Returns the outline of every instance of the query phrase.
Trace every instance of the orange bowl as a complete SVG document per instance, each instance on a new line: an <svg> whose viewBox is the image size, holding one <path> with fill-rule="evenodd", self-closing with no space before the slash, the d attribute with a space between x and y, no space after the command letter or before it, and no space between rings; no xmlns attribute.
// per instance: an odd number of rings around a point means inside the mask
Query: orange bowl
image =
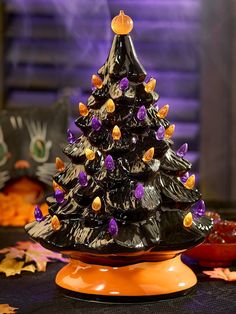
<svg viewBox="0 0 236 314"><path fill-rule="evenodd" d="M200 266L217 267L223 266L223 267L231 265L236 259L236 243L227 243L223 244L213 243L203 243L198 246L191 249L185 252L185 256L186 255L196 260Z"/></svg>

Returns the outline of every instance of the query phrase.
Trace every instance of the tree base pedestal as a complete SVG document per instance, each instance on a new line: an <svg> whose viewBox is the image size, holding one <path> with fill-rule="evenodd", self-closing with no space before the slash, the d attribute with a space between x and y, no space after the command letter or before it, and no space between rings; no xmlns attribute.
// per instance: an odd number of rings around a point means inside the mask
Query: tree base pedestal
<svg viewBox="0 0 236 314"><path fill-rule="evenodd" d="M112 302L131 302L152 301L174 297L188 293L191 288L197 283L196 277L192 270L181 261L180 255L164 261L150 262L144 262L120 267L96 265L92 264L87 264L75 259L71 259L69 263L59 271L56 277L56 284L62 288L72 292L71 296L89 300Z"/></svg>

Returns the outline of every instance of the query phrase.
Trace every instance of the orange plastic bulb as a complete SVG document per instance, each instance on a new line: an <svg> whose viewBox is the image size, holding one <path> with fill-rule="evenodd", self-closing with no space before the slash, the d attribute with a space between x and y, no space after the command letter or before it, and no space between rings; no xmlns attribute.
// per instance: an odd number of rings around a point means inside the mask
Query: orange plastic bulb
<svg viewBox="0 0 236 314"><path fill-rule="evenodd" d="M97 196L93 201L92 204L92 209L95 211L99 211L101 208L101 201L100 197Z"/></svg>
<svg viewBox="0 0 236 314"><path fill-rule="evenodd" d="M81 116L87 116L89 113L88 107L84 104L81 102L79 104L79 112Z"/></svg>
<svg viewBox="0 0 236 314"><path fill-rule="evenodd" d="M57 170L61 172L62 171L65 169L65 165L63 161L58 157L56 157L55 164Z"/></svg>
<svg viewBox="0 0 236 314"><path fill-rule="evenodd" d="M148 162L152 160L153 159L155 150L154 147L151 147L150 149L145 152L142 159L144 162Z"/></svg>
<svg viewBox="0 0 236 314"><path fill-rule="evenodd" d="M169 105L167 104L165 105L161 108L160 109L157 114L158 117L163 119L164 118L166 117L169 111Z"/></svg>
<svg viewBox="0 0 236 314"><path fill-rule="evenodd" d="M51 218L51 222L52 228L55 232L56 231L60 230L61 226L61 224L57 216L55 215Z"/></svg>
<svg viewBox="0 0 236 314"><path fill-rule="evenodd" d="M187 189L193 189L195 185L195 175L194 174L190 176L187 180L184 185Z"/></svg>
<svg viewBox="0 0 236 314"><path fill-rule="evenodd" d="M108 99L105 104L107 112L109 113L113 113L115 110L115 105L113 100L112 99Z"/></svg>
<svg viewBox="0 0 236 314"><path fill-rule="evenodd" d="M152 92L152 90L153 92L156 86L156 79L152 78L151 78L148 83L146 83L145 87L145 91L148 93Z"/></svg>
<svg viewBox="0 0 236 314"><path fill-rule="evenodd" d="M93 76L92 74L92 78L91 81L93 86L99 89L102 87L103 83L102 79L98 76L94 74Z"/></svg>
<svg viewBox="0 0 236 314"><path fill-rule="evenodd" d="M90 160L90 161L95 159L95 155L94 151L88 148L86 148L85 151L85 155L88 160Z"/></svg>
<svg viewBox="0 0 236 314"><path fill-rule="evenodd" d="M54 191L58 189L64 192L64 189L58 184L53 180L53 187Z"/></svg>
<svg viewBox="0 0 236 314"><path fill-rule="evenodd" d="M166 130L165 133L165 137L166 139L170 139L171 138L173 134L175 129L175 125L174 124L170 125Z"/></svg>
<svg viewBox="0 0 236 314"><path fill-rule="evenodd" d="M117 125L115 126L114 127L112 131L112 134L113 140L119 140L121 137L121 133L120 129Z"/></svg>
<svg viewBox="0 0 236 314"><path fill-rule="evenodd" d="M184 227L188 228L191 227L191 226L193 222L193 217L191 212L189 212L184 218L183 223Z"/></svg>
<svg viewBox="0 0 236 314"><path fill-rule="evenodd" d="M120 15L115 16L112 21L111 23L111 27L114 33L115 33L119 35L125 35L131 32L133 28L133 21L129 16L125 15L123 10L121 10L119 14Z"/></svg>

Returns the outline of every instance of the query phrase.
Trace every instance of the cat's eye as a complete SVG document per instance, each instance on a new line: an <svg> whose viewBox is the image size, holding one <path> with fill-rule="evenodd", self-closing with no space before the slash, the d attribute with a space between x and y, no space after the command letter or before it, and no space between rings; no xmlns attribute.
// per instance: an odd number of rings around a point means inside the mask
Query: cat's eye
<svg viewBox="0 0 236 314"><path fill-rule="evenodd" d="M46 162L49 156L49 151L51 147L51 142L49 141L47 142L43 139L37 138L33 138L35 139L31 140L30 147L30 151L32 156L35 161L40 162Z"/></svg>
<svg viewBox="0 0 236 314"><path fill-rule="evenodd" d="M0 142L0 166L4 165L6 163L7 159L8 148L6 144L4 142Z"/></svg>

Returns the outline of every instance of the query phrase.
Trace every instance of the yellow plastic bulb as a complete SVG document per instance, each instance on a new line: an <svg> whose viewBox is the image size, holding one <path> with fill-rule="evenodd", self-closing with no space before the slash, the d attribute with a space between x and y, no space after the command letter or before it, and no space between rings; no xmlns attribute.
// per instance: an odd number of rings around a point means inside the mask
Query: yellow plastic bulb
<svg viewBox="0 0 236 314"><path fill-rule="evenodd" d="M52 228L55 232L56 231L60 230L61 226L61 224L57 216L55 215L51 218L51 222Z"/></svg>
<svg viewBox="0 0 236 314"><path fill-rule="evenodd" d="M85 155L88 160L90 160L90 161L95 159L95 155L94 151L88 148L86 148L85 151Z"/></svg>
<svg viewBox="0 0 236 314"><path fill-rule="evenodd" d="M53 187L54 191L58 189L64 192L64 189L58 184L53 180Z"/></svg>
<svg viewBox="0 0 236 314"><path fill-rule="evenodd" d="M163 119L164 118L167 116L169 109L169 105L167 104L165 105L161 108L159 110L157 114L158 117Z"/></svg>
<svg viewBox="0 0 236 314"><path fill-rule="evenodd" d="M100 89L102 87L103 83L102 79L98 76L94 74L93 76L92 74L92 80L91 78L92 85L96 88Z"/></svg>
<svg viewBox="0 0 236 314"><path fill-rule="evenodd" d="M193 222L193 217L191 212L189 212L184 218L183 223L184 227L188 228L191 227L191 226Z"/></svg>
<svg viewBox="0 0 236 314"><path fill-rule="evenodd" d="M113 100L112 99L108 99L105 104L107 112L109 113L113 113L115 110L115 105Z"/></svg>
<svg viewBox="0 0 236 314"><path fill-rule="evenodd" d="M85 117L88 116L89 112L88 107L84 104L81 102L79 104L79 111L80 115Z"/></svg>
<svg viewBox="0 0 236 314"><path fill-rule="evenodd" d="M92 204L92 209L95 211L99 211L101 208L101 201L100 197L97 196L93 201Z"/></svg>
<svg viewBox="0 0 236 314"><path fill-rule="evenodd" d="M120 129L117 125L115 126L114 127L112 131L112 134L113 140L119 140L121 137L121 133Z"/></svg>
<svg viewBox="0 0 236 314"><path fill-rule="evenodd" d="M153 92L156 86L156 79L152 78L151 78L148 83L146 83L145 87L145 91L148 93L152 92L152 90Z"/></svg>
<svg viewBox="0 0 236 314"><path fill-rule="evenodd" d="M194 174L190 176L187 180L184 185L187 189L193 189L195 185L195 175Z"/></svg>
<svg viewBox="0 0 236 314"><path fill-rule="evenodd" d="M152 160L153 159L155 150L154 147L152 147L144 153L142 160L147 163L148 162Z"/></svg>
<svg viewBox="0 0 236 314"><path fill-rule="evenodd" d="M65 165L63 161L58 157L56 157L55 164L57 170L61 172L62 171L65 169Z"/></svg>
<svg viewBox="0 0 236 314"><path fill-rule="evenodd" d="M173 124L169 126L165 131L165 137L166 139L170 139L171 138L173 134L175 129L175 125Z"/></svg>
<svg viewBox="0 0 236 314"><path fill-rule="evenodd" d="M111 27L114 33L115 33L119 35L125 35L131 32L133 28L133 21L129 16L125 15L123 10L121 10L119 14L120 15L115 16L112 21L111 23Z"/></svg>

